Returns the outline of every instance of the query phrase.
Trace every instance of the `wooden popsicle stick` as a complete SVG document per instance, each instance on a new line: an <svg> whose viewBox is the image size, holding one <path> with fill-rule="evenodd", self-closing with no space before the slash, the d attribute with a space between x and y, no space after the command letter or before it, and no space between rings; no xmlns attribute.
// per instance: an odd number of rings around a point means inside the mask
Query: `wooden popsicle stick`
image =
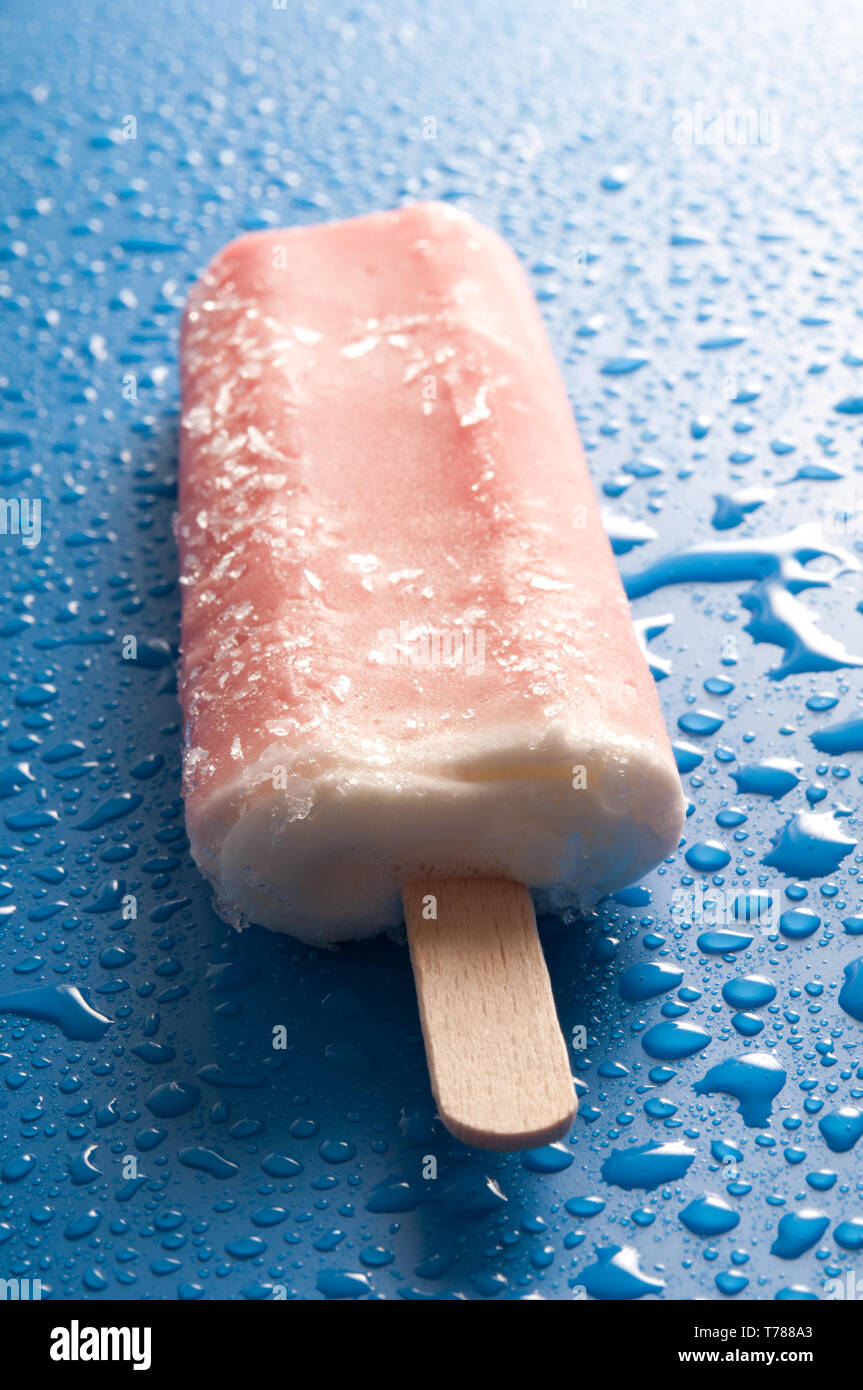
<svg viewBox="0 0 863 1390"><path fill-rule="evenodd" d="M478 878L410 881L402 889L409 944L432 1088L442 1122L455 1137L470 1146L506 1151L537 1147L562 1137L578 1109L567 1051L558 1022L548 974L537 932L533 903L525 886L507 880Z"/></svg>

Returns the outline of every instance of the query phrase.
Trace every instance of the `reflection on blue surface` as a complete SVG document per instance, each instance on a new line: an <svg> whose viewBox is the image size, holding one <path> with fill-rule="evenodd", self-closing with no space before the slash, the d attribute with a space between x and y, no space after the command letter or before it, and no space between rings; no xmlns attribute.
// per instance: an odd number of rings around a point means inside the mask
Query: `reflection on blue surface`
<svg viewBox="0 0 863 1390"><path fill-rule="evenodd" d="M0 16L4 166L0 251L0 434L3 736L0 775L0 1277L41 1277L45 1294L114 1298L520 1298L806 1298L842 1282L858 1256L862 1212L854 1148L863 1134L860 978L860 501L859 132L856 14L833 9L829 25L779 3L723 5L704 17L687 5L563 4L314 3L278 10L264 0L41 3ZM179 600L170 518L176 492L177 322L189 283L219 246L241 231L354 214L423 196L466 207L510 239L533 281L570 393L598 490L613 501L616 547L666 715L691 808L681 853L584 922L540 923L565 1037L588 1036L571 1054L581 1103L570 1139L527 1156L466 1151L434 1119L406 950L384 939L326 954L255 929L236 937L216 918L187 854L179 789L179 714L175 696ZM679 909L713 892L719 918Z"/></svg>

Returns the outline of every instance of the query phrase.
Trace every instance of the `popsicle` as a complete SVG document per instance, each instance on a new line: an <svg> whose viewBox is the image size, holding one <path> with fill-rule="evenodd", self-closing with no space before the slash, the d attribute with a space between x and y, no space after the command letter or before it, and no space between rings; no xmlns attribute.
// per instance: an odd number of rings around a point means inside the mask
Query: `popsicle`
<svg viewBox="0 0 863 1390"><path fill-rule="evenodd" d="M572 1083L526 888L542 909L583 908L641 876L676 848L684 817L683 796L653 683L633 628L566 395L535 301L515 256L496 234L448 205L420 204L339 223L244 235L220 251L190 293L181 335L182 419L178 540L181 558L185 807L192 854L214 889L217 909L239 928L251 921L322 946L407 925L433 1086L445 1124L471 1142L510 1148L561 1134L574 1114Z"/></svg>

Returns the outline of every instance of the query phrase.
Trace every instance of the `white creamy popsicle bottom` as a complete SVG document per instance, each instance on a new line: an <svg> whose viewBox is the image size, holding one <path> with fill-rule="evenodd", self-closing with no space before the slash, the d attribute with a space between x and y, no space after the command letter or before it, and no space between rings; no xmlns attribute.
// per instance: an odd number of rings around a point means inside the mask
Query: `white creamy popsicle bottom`
<svg viewBox="0 0 863 1390"><path fill-rule="evenodd" d="M245 797L240 815L227 799L212 806L206 843L197 849L198 862L215 887L222 911L238 924L248 920L316 942L364 937L402 922L401 886L405 881L433 877L505 878L532 885L537 908L559 911L569 906L586 908L614 889L639 878L678 843L678 786L675 775L648 750L618 744L547 738L543 746L532 747L525 741L457 766L441 762L376 776L362 770L288 779L277 790L267 778Z"/></svg>

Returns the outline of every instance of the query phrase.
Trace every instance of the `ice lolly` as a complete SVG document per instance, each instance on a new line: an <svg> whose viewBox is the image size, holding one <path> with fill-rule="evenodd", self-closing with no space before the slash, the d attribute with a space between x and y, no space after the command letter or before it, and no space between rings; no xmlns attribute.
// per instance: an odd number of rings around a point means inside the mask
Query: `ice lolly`
<svg viewBox="0 0 863 1390"><path fill-rule="evenodd" d="M405 896L414 965L442 939L425 884L504 883L503 896L529 888L541 908L584 907L645 873L677 846L685 809L651 675L637 641L563 385L527 280L505 242L474 219L445 205L420 204L338 223L245 235L221 250L190 293L182 333L182 426L178 534L183 592L181 693L185 719L184 792L192 854L214 888L219 912L239 926L252 921L319 945L363 937L400 924ZM484 895L482 911L506 926L507 904Z"/></svg>

